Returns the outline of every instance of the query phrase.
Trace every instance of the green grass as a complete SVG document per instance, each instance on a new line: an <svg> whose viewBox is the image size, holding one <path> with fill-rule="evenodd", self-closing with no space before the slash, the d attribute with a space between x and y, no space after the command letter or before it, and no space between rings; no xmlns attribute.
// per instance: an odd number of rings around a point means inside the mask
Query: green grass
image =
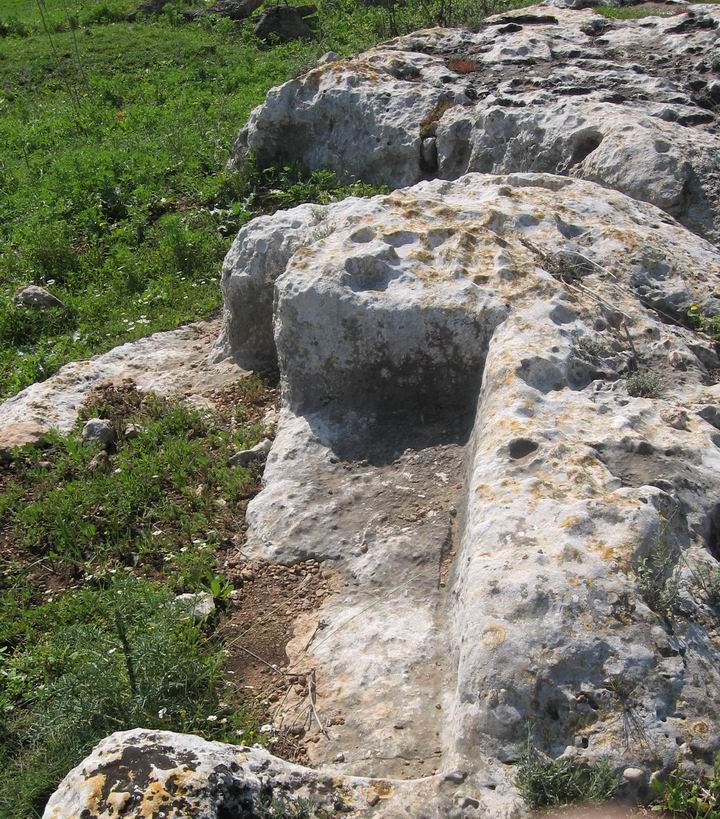
<svg viewBox="0 0 720 819"><path fill-rule="evenodd" d="M51 438L51 448L43 452L31 448L20 462L0 497L3 538L21 546L33 559L39 557L54 562L71 562L91 566L112 561L126 565L148 564L162 569L166 560L179 560L178 549L203 536L209 527L218 527L217 501L224 501L232 510L257 480L247 469L227 467L227 459L236 451L257 442L257 433L242 427L233 433L209 423L196 409L151 398L144 401L139 411L125 419L141 427L138 437L122 442L107 468L92 470L89 465L101 447L82 443L77 435Z"/></svg>
<svg viewBox="0 0 720 819"><path fill-rule="evenodd" d="M57 370L63 363L102 351L123 342L206 316L219 306L218 269L237 227L257 212L248 200L252 192L240 175L223 170L233 141L249 112L270 88L304 68L327 46L315 42L262 48L246 30L239 32L228 22L176 25L167 14L157 21L110 23L52 35L52 46L42 30L27 37L6 36L0 42L0 399ZM68 308L39 313L14 308L10 299L17 288L30 282L48 286ZM335 47L350 49L350 28L335 36ZM351 38L359 48L371 39L360 25Z"/></svg>
<svg viewBox="0 0 720 819"><path fill-rule="evenodd" d="M678 12L674 6L668 6L666 10L647 8L638 8L631 6L615 6L599 5L594 8L594 11L610 19L639 19L650 16L669 16Z"/></svg>
<svg viewBox="0 0 720 819"><path fill-rule="evenodd" d="M190 732L225 741L239 741L239 732L252 734L252 725L239 709L224 715L221 705L223 652L191 618L179 616L170 591L155 582L120 575L111 582L98 588L68 592L56 601L28 608L32 593L20 582L0 594L0 609L6 626L8 621L17 625L11 635L4 627L0 661L0 814L6 819L24 819L41 815L45 801L65 773L82 759L92 746L111 732L139 726ZM23 616L13 608L20 602L26 608Z"/></svg>
<svg viewBox="0 0 720 819"><path fill-rule="evenodd" d="M223 645L213 634L218 617L199 625L179 614L172 601L177 593L208 591L215 597L220 617L232 587L218 566L218 545L238 531L247 500L258 490L258 472L226 466L229 454L256 441L260 431L256 420L276 394L265 382L251 376L233 388L234 409L211 417L182 404L142 395L129 387L103 389L82 415L109 418L117 432L117 443L105 468L92 471L88 466L100 448L80 441L81 420L72 435L52 438L44 448L29 446L17 452L0 483L0 797L0 816L6 819L40 816L45 800L68 770L80 761L94 744L112 731L141 726L190 732L225 741L256 740L253 710L225 685ZM123 436L130 423L138 427L137 437Z"/></svg>
<svg viewBox="0 0 720 819"><path fill-rule="evenodd" d="M670 5L663 7L658 3L653 6L617 6L599 5L594 8L594 11L610 19L639 19L651 16L671 16L682 13L687 7ZM719 3L720 0L688 0L687 6L691 6L700 2Z"/></svg>
<svg viewBox="0 0 720 819"><path fill-rule="evenodd" d="M611 798L617 789L619 780L605 759L594 765L589 765L581 760L570 757L551 759L540 752L528 740L528 747L519 765L515 783L522 796L530 808L537 809L562 806L575 803L595 804L605 802Z"/></svg>

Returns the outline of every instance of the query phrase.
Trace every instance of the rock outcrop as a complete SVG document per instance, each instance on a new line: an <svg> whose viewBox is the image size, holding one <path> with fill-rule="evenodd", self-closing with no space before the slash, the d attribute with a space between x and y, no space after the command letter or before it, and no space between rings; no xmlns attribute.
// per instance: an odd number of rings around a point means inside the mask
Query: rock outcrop
<svg viewBox="0 0 720 819"><path fill-rule="evenodd" d="M207 358L218 331L218 321L195 323L176 330L157 334L115 348L89 360L70 363L45 381L33 384L0 405L0 460L9 456L13 448L27 444L41 442L51 428L65 434L75 425L81 408L94 388L107 384L118 384L131 379L141 391L150 391L163 396L179 396L201 405L212 406L211 392L236 380L243 372L230 360L207 367Z"/></svg>
<svg viewBox="0 0 720 819"><path fill-rule="evenodd" d="M264 104L254 111L234 150L235 163L250 149L261 161L296 162L309 169L329 168L341 175L398 187L434 177L452 179L471 171L495 173L525 171L560 173L591 180L660 207L700 234L716 241L720 236L720 142L717 112L720 101L719 12L717 6L704 5L670 17L612 21L590 11L532 7L489 19L478 31L431 29L396 39L349 60L333 61L271 91Z"/></svg>
<svg viewBox="0 0 720 819"><path fill-rule="evenodd" d="M403 38L351 61L331 63L270 93L239 143L264 155L414 185L383 196L299 208L254 220L241 230L223 266L224 320L214 360L280 372L283 403L260 494L249 505L247 557L284 563L316 559L342 579L316 611L297 620L286 671L313 675L316 712L304 741L317 774L251 750L144 732L113 736L68 777L47 807L47 819L84 815L138 817L182 762L182 803L171 816L250 816L260 791L315 798L322 815L518 818L526 813L513 781L529 732L549 755L608 760L621 778L621 795L642 799L651 777L664 774L681 759L688 769L704 770L720 747L720 616L698 578L720 570L720 361L714 341L691 328L689 310L713 313L720 288L715 110L705 95L716 41L718 13L705 6L671 18L615 23L586 12L533 8L492 21L477 33L433 30ZM290 691L277 716L279 727L307 706ZM146 763L145 751L167 755L163 764ZM121 777L101 768L124 759ZM531 172L464 173L475 169Z"/></svg>
<svg viewBox="0 0 720 819"><path fill-rule="evenodd" d="M308 644L304 633L288 647L291 664L317 668L319 706L344 720L311 750L318 764L343 756L342 768L355 774L421 777L446 766L469 771L474 796L511 794L507 765L520 756L529 721L540 725L549 751L644 768L647 776L704 737L717 745L718 710L711 693L716 684L717 623L692 579L695 568L716 563L720 440L706 417L719 398L715 346L682 325L682 306L701 302L720 285L720 253L656 208L595 184L549 175L467 176L453 182L433 181L370 200L349 200L323 209L302 207L243 228L226 262L223 278L227 315L220 351L270 366L272 329L283 384L284 411L265 473L265 488L248 509L251 554L285 563L308 558L331 561L347 574L347 591L330 599L318 616L329 626ZM655 549L666 550L668 568L684 578L680 619L672 626L644 600L639 565ZM633 371L640 367L656 384L657 398L632 397ZM266 268L260 263L278 230L285 242Z"/></svg>

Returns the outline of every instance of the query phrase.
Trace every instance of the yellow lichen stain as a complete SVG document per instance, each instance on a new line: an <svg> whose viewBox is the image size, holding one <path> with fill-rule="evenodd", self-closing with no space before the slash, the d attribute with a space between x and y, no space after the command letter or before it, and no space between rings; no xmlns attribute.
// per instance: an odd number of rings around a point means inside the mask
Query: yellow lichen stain
<svg viewBox="0 0 720 819"><path fill-rule="evenodd" d="M615 548L607 545L602 545L599 549L600 555L604 560L611 561L615 559L617 555L617 552Z"/></svg>
<svg viewBox="0 0 720 819"><path fill-rule="evenodd" d="M710 730L708 723L703 720L698 720L690 726L690 733L694 736L702 735L703 736L708 734Z"/></svg>
<svg viewBox="0 0 720 819"><path fill-rule="evenodd" d="M481 640L488 648L495 649L504 643L507 636L506 630L501 624L488 624L483 630L481 636Z"/></svg>
<svg viewBox="0 0 720 819"><path fill-rule="evenodd" d="M381 799L388 799L393 795L394 791L392 784L384 780L372 781L371 786L373 790L378 796Z"/></svg>
<svg viewBox="0 0 720 819"><path fill-rule="evenodd" d="M144 819L152 819L157 815L160 808L171 799L171 795L168 792L163 781L156 780L150 783L144 791L142 802L139 807L139 811L138 816ZM173 797L176 798L184 792L181 779L182 773L180 769L176 769L177 773L173 780L179 785Z"/></svg>
<svg viewBox="0 0 720 819"><path fill-rule="evenodd" d="M85 785L87 789L88 795L87 800L89 807L98 812L99 806L103 800L103 794L105 786L105 782L106 778L104 774L99 773L85 781Z"/></svg>
<svg viewBox="0 0 720 819"><path fill-rule="evenodd" d="M114 815L122 816L124 808L132 796L129 792L122 792L112 791L107 797L105 801L110 805L111 805L114 811Z"/></svg>

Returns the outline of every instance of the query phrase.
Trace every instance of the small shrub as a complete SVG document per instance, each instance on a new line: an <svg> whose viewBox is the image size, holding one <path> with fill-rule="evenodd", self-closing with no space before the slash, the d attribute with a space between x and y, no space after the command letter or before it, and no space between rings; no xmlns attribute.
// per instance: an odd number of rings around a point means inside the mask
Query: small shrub
<svg viewBox="0 0 720 819"><path fill-rule="evenodd" d="M678 770L671 773L665 782L654 781L653 786L658 795L653 805L653 811L668 812L678 819L720 819L720 754L715 757L713 776L693 780Z"/></svg>
<svg viewBox="0 0 720 819"><path fill-rule="evenodd" d="M560 806L575 803L599 803L609 800L616 790L619 780L606 760L602 760L596 765L588 765L577 759L570 757L552 759L541 753L529 741L527 751L520 763L515 783L524 799L531 808L536 809Z"/></svg>
<svg viewBox="0 0 720 819"><path fill-rule="evenodd" d="M638 370L627 377L626 382L627 391L630 396L635 397L655 398L659 396L661 389L661 384L659 376L651 370Z"/></svg>
<svg viewBox="0 0 720 819"><path fill-rule="evenodd" d="M601 338L582 334L577 332L573 334L573 344L574 348L592 358L601 358L609 356L611 351L608 346Z"/></svg>
<svg viewBox="0 0 720 819"><path fill-rule="evenodd" d="M261 798L254 808L255 814L259 819L309 819L312 815L312 804L306 800L290 800L284 797L265 796Z"/></svg>
<svg viewBox="0 0 720 819"><path fill-rule="evenodd" d="M720 613L720 565L698 564L691 568L691 572L696 585L700 591L706 604L715 609Z"/></svg>
<svg viewBox="0 0 720 819"><path fill-rule="evenodd" d="M716 341L720 341L720 316L707 316L701 312L697 305L693 305L690 309L688 318L695 329L705 333Z"/></svg>
<svg viewBox="0 0 720 819"><path fill-rule="evenodd" d="M664 525L659 528L654 542L648 554L639 560L635 570L637 581L637 588L641 596L650 609L659 614L664 615L672 611L677 604L679 597L679 579L676 572L668 570L673 566L672 553L672 548L667 536L667 527Z"/></svg>
<svg viewBox="0 0 720 819"><path fill-rule="evenodd" d="M114 731L140 726L201 734L207 737L231 741L245 717L239 712L219 721L219 686L224 656L191 618L179 617L170 591L153 582L123 576L104 589L69 592L56 601L14 616L24 619L23 630L16 633L12 650L0 654L0 678L4 683L0 693L0 816L17 819L41 815L43 803L61 779L101 738Z"/></svg>

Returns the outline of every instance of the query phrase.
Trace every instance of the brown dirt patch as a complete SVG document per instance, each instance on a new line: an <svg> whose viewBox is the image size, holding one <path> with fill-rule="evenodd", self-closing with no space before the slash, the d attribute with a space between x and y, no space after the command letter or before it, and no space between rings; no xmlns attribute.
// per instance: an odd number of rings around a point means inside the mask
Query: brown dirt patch
<svg viewBox="0 0 720 819"><path fill-rule="evenodd" d="M477 71L483 66L479 61L462 58L451 58L446 61L447 68L452 71L459 74L468 74Z"/></svg>
<svg viewBox="0 0 720 819"><path fill-rule="evenodd" d="M311 614L331 592L332 574L313 560L288 566L276 564L243 561L241 556L235 554L228 557L224 571L235 587L220 633L229 652L226 668L234 684L239 702L253 699L262 721L273 726L271 745L273 752L290 759L303 760L306 753L305 746L318 733L309 698L313 693L312 669L289 668L286 647L292 637L298 618Z"/></svg>

